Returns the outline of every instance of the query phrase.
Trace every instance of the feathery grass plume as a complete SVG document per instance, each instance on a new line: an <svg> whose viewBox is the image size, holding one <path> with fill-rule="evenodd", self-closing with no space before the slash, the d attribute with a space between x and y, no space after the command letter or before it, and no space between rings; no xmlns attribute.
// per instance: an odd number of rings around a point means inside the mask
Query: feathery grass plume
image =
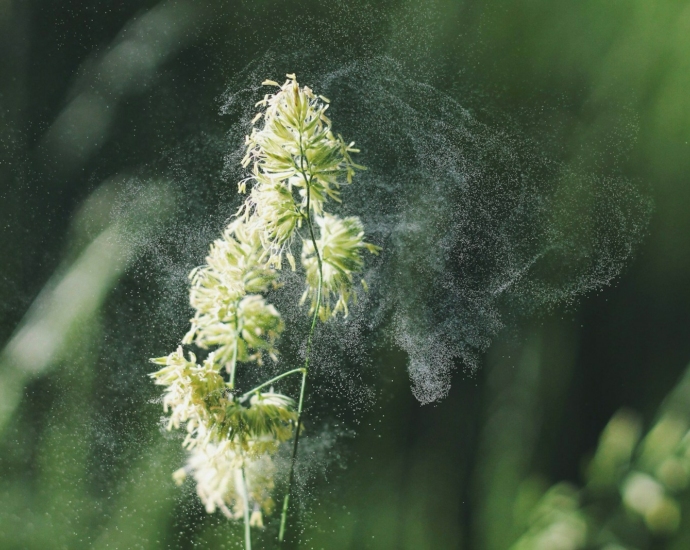
<svg viewBox="0 0 690 550"><path fill-rule="evenodd" d="M247 181L253 181L252 193L245 212L251 215L252 222L264 237L264 243L270 254L270 264L280 266L285 248L289 246L295 230L305 216L322 215L325 202L330 199L340 202L339 189L342 184L351 182L356 169L364 169L352 161L350 154L357 151L352 143L346 144L341 136L333 136L331 123L325 113L328 108L328 99L315 96L307 86L300 88L294 75L288 75L288 79L275 94L268 94L256 105L265 107L265 111L254 118L255 123L263 117L264 124L262 129L254 128L247 138L247 150L242 165L253 164L252 175L240 184L240 191L245 191ZM274 82L266 80L265 84L279 86Z"/></svg>
<svg viewBox="0 0 690 550"><path fill-rule="evenodd" d="M176 351L167 356L151 360L156 364L165 365L162 369L151 375L155 380L155 384L167 386L163 400L164 412L172 411L166 429L179 428L181 423L191 422L195 425L202 423L208 423L208 419L213 415L213 410L218 408L222 402L226 387L223 379L218 373L215 367L213 353L209 356L202 366L197 365L195 355L190 352L188 361L184 357L181 345Z"/></svg>
<svg viewBox="0 0 690 550"><path fill-rule="evenodd" d="M216 353L218 361L226 364L227 372L234 371L236 361L261 360L263 351L275 356L274 342L284 327L276 309L257 294L245 294L265 292L276 279L275 271L261 262L263 251L259 236L238 219L227 228L222 239L216 240L211 246L206 265L191 271L192 288L190 292L190 304L196 309L191 328L183 340L184 345L194 343L205 349L211 346L218 346Z"/></svg>
<svg viewBox="0 0 690 550"><path fill-rule="evenodd" d="M292 236L296 228L301 226L302 216L295 202L291 189L283 185L269 181L261 185L255 185L252 190L247 203L252 209L254 223L262 230L257 232L260 236L264 250L268 251L269 257L269 264L280 268L283 250L289 247ZM292 259L292 254L288 252L288 258L294 271L294 263ZM262 220L258 224L257 220Z"/></svg>
<svg viewBox="0 0 690 550"><path fill-rule="evenodd" d="M327 116L328 100L297 84L295 75L287 75L286 83L264 82L278 87L277 93L267 95L257 104L265 108L252 122L263 120L263 128L254 127L248 138L243 166L252 165L251 174L238 185L242 194L251 182L250 193L221 238L212 243L205 265L191 271L190 305L196 310L182 344L213 350L200 367L192 353L185 359L181 347L169 356L151 360L164 368L151 375L157 384L166 386L163 402L165 413L170 412L168 430L186 424L187 436L183 444L191 453L187 465L172 476L180 484L189 472L197 485L197 493L210 514L218 509L231 519L244 518L246 550L251 548L251 527L263 527L263 515L272 512L275 468L271 459L281 444L293 438L288 487L283 501L279 540L283 539L301 428L302 413L313 335L318 318L324 322L340 313L348 315L348 304L356 299L353 276L364 269L363 249L376 254L380 248L364 241L364 227L357 217L340 218L325 211L330 200L340 202L339 186L351 183L356 169L363 169L350 158L358 150L333 133ZM291 248L300 243L306 288L302 301L310 300L311 325L307 336L304 367L290 369L242 394L236 393L235 376L238 365L252 363L260 367L265 354L276 360L276 342L285 326L279 312L262 295L270 289L277 288L284 257L294 271L298 270ZM273 391L272 385L293 374L303 375L299 401ZM308 234L295 239L296 232L306 227ZM229 381L220 373L225 370Z"/></svg>
<svg viewBox="0 0 690 550"><path fill-rule="evenodd" d="M237 361L245 362L254 361L261 364L264 351L274 358L276 353L274 343L283 329L283 322L277 310L260 295L248 295L225 306L221 315L208 315L200 316L194 328L193 337L184 342L192 342L204 349L218 345L216 353L218 360L230 371Z"/></svg>
<svg viewBox="0 0 690 550"><path fill-rule="evenodd" d="M260 512L270 514L275 506L271 495L274 485L275 466L269 455L264 453L254 456L243 455L227 442L216 444L209 444L193 451L190 455L183 476L178 476L181 482L189 473L196 482L197 493L209 514L219 509L227 518L238 519L244 516L245 504L242 495L243 489L247 492L249 504L255 517L254 521L258 527L264 523Z"/></svg>
<svg viewBox="0 0 690 550"><path fill-rule="evenodd" d="M322 322L342 311L346 317L350 300L356 300L357 295L353 287L353 274L361 272L364 264L361 252L364 248L373 253L378 253L380 248L363 241L364 231L361 221L356 217L340 218L326 213L316 219L321 233L315 244L309 240L304 240L301 259L306 273L306 289L302 298L302 303L309 297L311 313L316 312L320 278L318 260L315 253L316 248L320 250L322 264L321 303L318 314Z"/></svg>

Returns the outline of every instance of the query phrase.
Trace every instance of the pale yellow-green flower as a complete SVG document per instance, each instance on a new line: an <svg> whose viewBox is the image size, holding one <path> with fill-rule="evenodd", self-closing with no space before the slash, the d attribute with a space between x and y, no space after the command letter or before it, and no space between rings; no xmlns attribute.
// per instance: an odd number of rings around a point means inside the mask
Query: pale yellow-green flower
<svg viewBox="0 0 690 550"><path fill-rule="evenodd" d="M250 510L255 511L261 510L270 515L274 505L271 495L274 484L275 467L269 455L250 456L238 451L237 447L229 442L224 442L219 444L208 444L192 451L185 469L195 480L197 493L209 514L219 509L228 517L236 519L242 517L244 513L243 484L246 484Z"/></svg>
<svg viewBox="0 0 690 550"><path fill-rule="evenodd" d="M223 410L215 419L212 430L206 438L210 441L233 441L246 452L273 452L280 442L290 439L297 416L294 409L294 402L291 398L272 392L260 394L251 398L249 408L233 399L227 401Z"/></svg>
<svg viewBox="0 0 690 550"><path fill-rule="evenodd" d="M212 244L206 265L191 271L192 288L190 294L190 303L196 310L190 330L182 341L186 344L194 343L203 348L217 346L216 361L231 370L238 361L261 361L264 351L275 358L274 342L284 327L278 311L258 294L246 294L264 292L276 281L276 272L262 261L264 249L259 235L239 218L229 226L223 237Z"/></svg>
<svg viewBox="0 0 690 550"><path fill-rule="evenodd" d="M196 363L196 358L193 353L189 353L189 360L185 359L181 346L178 350L165 357L151 359L154 363L165 367L150 375L154 379L156 384L166 386L163 399L164 411L170 413L167 429L179 428L181 423L189 422L195 427L201 423L208 423L216 410L223 403L226 386L224 381L218 373L214 364L213 353L201 366Z"/></svg>
<svg viewBox="0 0 690 550"><path fill-rule="evenodd" d="M225 308L235 300L247 293L258 293L265 292L276 278L276 272L262 263L263 249L260 235L240 220L236 220L227 227L222 238L217 240L212 244L204 266L194 269L191 273L192 287L190 293L190 304L200 313L213 314L223 317Z"/></svg>
<svg viewBox="0 0 690 550"><path fill-rule="evenodd" d="M296 422L297 418L294 408L294 400L282 394L271 392L254 394L250 400L250 406L246 414L251 431L258 436L269 435L282 442L291 438L293 434L293 427Z"/></svg>
<svg viewBox="0 0 690 550"><path fill-rule="evenodd" d="M351 182L356 168L364 169L352 161L350 153L358 152L353 143L346 144L340 136L335 137L331 130L331 122L325 114L329 104L326 98L315 96L308 87L300 87L292 74L275 94L268 94L259 104L266 109L256 117L254 123L263 118L263 128L254 128L247 140L247 152L242 163L246 166L253 164L252 174L253 186L247 208L256 227L263 229L265 246L270 252L271 264L280 265L283 249L290 241L296 228L306 216L322 214L324 202L330 199L339 201L339 185ZM246 180L240 184L240 190L245 190Z"/></svg>
<svg viewBox="0 0 690 550"><path fill-rule="evenodd" d="M323 277L322 282L321 303L319 314L322 321L341 312L346 316L348 312L348 302L357 299L353 284L353 275L361 272L364 264L362 254L365 249L372 253L377 253L379 248L364 241L364 232L362 222L356 217L339 218L328 213L316 219L321 236L316 239L316 245L321 255ZM302 251L302 261L306 274L307 287L302 298L302 302L309 298L311 302L311 312L316 308L319 283L319 265L312 240L305 239Z"/></svg>
<svg viewBox="0 0 690 550"><path fill-rule="evenodd" d="M287 376L300 373L305 384L308 366L290 370L242 394L235 393L235 375L238 364L252 362L261 365L264 354L276 359L276 341L284 327L281 315L263 296L269 289L278 288L278 275L285 257L295 272L296 268L292 247L301 244L306 283L303 301L310 299L311 311L325 320L339 313L347 315L349 303L355 299L354 276L363 270L363 249L376 253L379 248L364 241L363 225L356 216L342 219L325 212L330 200L339 202L340 186L351 182L356 169L362 169L349 156L358 150L332 132L327 99L299 86L294 75L287 75L286 83L264 82L279 89L258 103L264 108L252 122L264 121L249 134L243 166L251 166L251 174L238 185L242 193L251 181L249 196L223 234L211 246L205 265L191 271L190 303L195 311L191 327L181 343L213 350L200 367L192 353L185 359L180 348L170 356L152 360L164 368L150 376L166 388L163 400L165 412L170 412L168 429L185 425L188 434L183 444L190 452L188 464L172 476L179 485L189 473L197 484L197 492L209 513L219 509L229 518L245 517L247 542L250 526L263 527L263 513L271 513L274 467L271 458L282 443L294 437L296 451L304 385L298 406L289 396L262 389ZM309 356L315 316L306 347ZM224 367L229 375L227 383L220 373Z"/></svg>
<svg viewBox="0 0 690 550"><path fill-rule="evenodd" d="M247 152L242 164L246 166L253 162L270 178L284 180L296 175L305 175L314 178L313 182L303 180L299 185L313 184L320 188L325 196L337 198L337 187L342 183L341 176L347 183L351 181L355 168L362 168L351 161L350 152L358 152L353 143L346 144L340 136L334 137L331 128L331 122L325 114L328 107L328 100L322 96L315 96L309 87L299 87L294 75L288 75L288 78L275 94L268 94L257 105L265 106L265 111L254 119L256 123L263 115L263 129L255 128L247 139Z"/></svg>
<svg viewBox="0 0 690 550"><path fill-rule="evenodd" d="M289 187L279 182L271 182L254 185L247 202L249 215L246 219L260 237L262 245L268 255L267 264L280 269L284 250L288 248L288 257L293 268L294 264L289 248L295 229L301 225L302 217L299 207L295 203L292 191Z"/></svg>
<svg viewBox="0 0 690 550"><path fill-rule="evenodd" d="M192 341L202 348L217 346L216 359L220 365L225 365L230 369L236 362L257 361L260 365L264 353L268 353L274 359L276 355L275 341L284 328L279 312L260 295L248 295L228 307L223 318L206 315L195 318L192 335L185 340Z"/></svg>

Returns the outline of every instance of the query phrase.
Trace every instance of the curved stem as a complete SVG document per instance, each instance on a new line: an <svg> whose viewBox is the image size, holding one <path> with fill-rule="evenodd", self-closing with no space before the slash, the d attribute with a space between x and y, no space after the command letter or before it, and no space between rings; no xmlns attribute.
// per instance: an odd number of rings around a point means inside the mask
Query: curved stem
<svg viewBox="0 0 690 550"><path fill-rule="evenodd" d="M305 182L307 195L306 214L306 221L317 260L318 270L318 283L316 303L308 336L303 371L303 375L299 401L295 435L294 437L287 491L284 498L279 535L279 541L283 543L290 497L294 481L294 471L298 449L301 426L304 397L311 352L313 336L320 310L322 296L323 274L322 258L317 245L311 214L310 195L311 177L307 178L304 168L304 153L300 137L300 170Z"/></svg>
<svg viewBox="0 0 690 550"><path fill-rule="evenodd" d="M240 397L238 401L244 401L254 393L271 384L278 381L283 378L295 373L300 372L304 372L304 368L298 368L283 373L263 383L247 392Z"/></svg>

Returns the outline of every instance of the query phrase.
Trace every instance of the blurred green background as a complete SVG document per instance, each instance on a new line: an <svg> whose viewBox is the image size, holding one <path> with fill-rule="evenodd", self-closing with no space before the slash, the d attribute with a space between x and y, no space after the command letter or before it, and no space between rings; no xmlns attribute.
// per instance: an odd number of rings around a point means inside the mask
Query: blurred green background
<svg viewBox="0 0 690 550"><path fill-rule="evenodd" d="M340 460L313 481L301 513L299 548L464 549L688 548L690 544L690 491L684 491L690 471L685 434L690 426L690 390L682 381L690 353L690 3L670 0L390 1L103 1L0 0L0 342L0 547L10 549L144 548L237 548L241 539L239 527L204 514L191 489L176 489L169 475L183 460L178 442L159 433L157 391L146 377L148 357L167 352L186 331L185 291L148 282L148 273L161 267L150 258L173 237L164 233L176 216L205 216L221 224L234 209L234 190L218 179L227 150L197 136L224 134L228 122L218 115L219 99L233 76L280 39L344 59L383 54L401 62L413 75L454 97L482 121L508 120L552 156L566 163L576 158L594 173L614 168L649 190L656 204L647 236L615 284L576 302L509 327L495 339L474 376L456 370L450 395L438 403L421 407L410 392L404 353L385 346L375 358L377 402L350 420L356 436L339 445ZM180 164L177 177L207 182L185 194L170 192L161 174ZM179 258L167 266L171 279L193 266L196 259ZM256 535L256 548L274 548L275 525ZM622 119L637 138L614 140ZM150 313L168 300L166 324ZM214 231L188 237L210 243ZM128 46L140 48L139 56L121 55Z"/></svg>

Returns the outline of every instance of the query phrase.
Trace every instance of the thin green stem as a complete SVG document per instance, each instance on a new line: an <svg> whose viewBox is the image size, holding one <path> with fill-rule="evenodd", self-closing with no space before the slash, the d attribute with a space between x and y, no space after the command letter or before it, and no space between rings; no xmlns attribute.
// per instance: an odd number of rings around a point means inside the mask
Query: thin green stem
<svg viewBox="0 0 690 550"><path fill-rule="evenodd" d="M231 361L231 365L230 378L228 385L230 389L234 389L235 374L237 361L237 343L236 341L233 351L233 356Z"/></svg>
<svg viewBox="0 0 690 550"><path fill-rule="evenodd" d="M294 472L301 428L302 414L306 383L311 353L313 336L320 310L322 297L323 271L321 255L317 245L311 214L310 199L311 177L307 178L304 168L304 153L300 137L300 170L305 181L307 194L306 219L307 224L317 260L318 270L318 280L317 297L307 342L298 410L295 434L294 438L287 491L284 498L279 535L279 541L283 543L290 497L294 481Z"/></svg>
<svg viewBox="0 0 690 550"><path fill-rule="evenodd" d="M237 310L239 306L239 300L235 304L235 313L234 317L235 335L235 344L233 350L233 354L231 362L230 379L228 385L231 390L234 389L235 376L237 361L239 342L239 326Z"/></svg>
<svg viewBox="0 0 690 550"><path fill-rule="evenodd" d="M247 392L240 397L239 401L244 401L254 393L271 384L278 381L283 378L295 373L304 372L304 368L297 368L283 373L263 383Z"/></svg>
<svg viewBox="0 0 690 550"><path fill-rule="evenodd" d="M251 531L250 524L249 503L248 492L244 467L242 467L240 471L241 483L241 497L243 501L244 515L245 544L245 550L251 550Z"/></svg>
<svg viewBox="0 0 690 550"><path fill-rule="evenodd" d="M279 534L279 541L283 543L284 537L291 490L294 480L294 466L296 459L299 437L301 426L301 417L306 383L307 369L302 369L303 375L299 401L298 406L298 414L295 438L293 441L293 449L290 472L289 476L288 489L285 495L283 504Z"/></svg>

